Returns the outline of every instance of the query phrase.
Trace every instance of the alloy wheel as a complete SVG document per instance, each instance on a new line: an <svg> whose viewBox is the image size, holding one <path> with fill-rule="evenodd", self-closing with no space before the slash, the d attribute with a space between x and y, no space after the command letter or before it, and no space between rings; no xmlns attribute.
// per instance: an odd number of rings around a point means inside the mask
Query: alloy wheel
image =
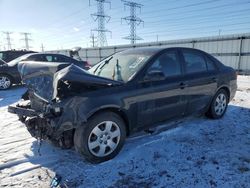
<svg viewBox="0 0 250 188"><path fill-rule="evenodd" d="M217 96L217 97L215 101L215 108L214 106L215 110L215 113L219 116L223 114L226 108L227 104L227 100L225 94L221 93Z"/></svg>
<svg viewBox="0 0 250 188"><path fill-rule="evenodd" d="M96 126L94 128L91 132L88 139L88 146L89 150L94 156L99 157L104 157L112 153L117 147L120 141L121 133L121 131L119 127L115 122L111 121L105 121L103 122L102 122Z"/></svg>
<svg viewBox="0 0 250 188"><path fill-rule="evenodd" d="M0 89L8 89L10 87L11 83L10 79L6 76L0 76Z"/></svg>

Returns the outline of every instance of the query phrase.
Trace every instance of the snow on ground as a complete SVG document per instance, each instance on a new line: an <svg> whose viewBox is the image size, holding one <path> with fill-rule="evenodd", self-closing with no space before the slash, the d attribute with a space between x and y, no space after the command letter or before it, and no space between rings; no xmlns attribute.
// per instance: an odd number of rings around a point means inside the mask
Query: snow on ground
<svg viewBox="0 0 250 188"><path fill-rule="evenodd" d="M128 139L124 147L118 156L112 160L101 164L95 165L87 163L76 153L72 150L62 150L53 146L48 143L42 143L40 152L38 151L39 145L37 141L29 135L25 128L18 120L16 116L7 112L7 106L17 101L25 90L19 86L9 91L0 91L0 187L49 187L50 182L55 173L62 176L61 187L152 187L238 187L246 188L250 186L250 77L244 76L238 76L238 90L235 99L231 102L227 112L222 120L211 120L204 117L199 117L182 120L175 128L163 131L158 134L149 135L145 135Z"/></svg>

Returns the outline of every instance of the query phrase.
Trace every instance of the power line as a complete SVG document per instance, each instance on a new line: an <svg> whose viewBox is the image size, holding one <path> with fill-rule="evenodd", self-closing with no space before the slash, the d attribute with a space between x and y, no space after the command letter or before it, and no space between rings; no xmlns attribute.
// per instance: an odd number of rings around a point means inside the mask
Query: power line
<svg viewBox="0 0 250 188"><path fill-rule="evenodd" d="M182 11L182 13L189 13L189 12L191 13L203 11L210 11L213 9L220 9L224 8L223 9L230 6L234 6L243 5L244 7L244 4L249 4L250 2L248 1L244 2L243 1L240 5L238 2L229 4L229 3L221 5L219 5L211 7L199 9L194 10ZM157 16L151 16L153 15L148 16L146 17L155 18L160 17L160 18L170 15L178 15L175 13L168 13L170 14L166 14ZM41 38L46 38L52 36L57 36L57 34L51 34L53 35L48 35ZM118 20L116 21L111 21L108 23L120 23L120 21ZM200 16L192 15L192 17L196 18L200 18ZM237 11L237 12L241 13L241 10ZM211 15L215 15L213 14L215 13L211 12ZM154 11L157 12L161 12L158 10ZM182 18L181 19L185 19L186 17ZM154 23L152 22L146 22L149 23ZM172 18L172 20L176 22L176 20L173 20ZM158 20L159 23L158 19L155 23L154 21L155 24ZM146 18L145 15L144 18ZM83 28L86 29L86 28L87 27ZM84 24L87 25L89 24ZM178 19L180 20L180 18ZM72 31L71 33L73 33ZM65 31L65 28L64 29Z"/></svg>
<svg viewBox="0 0 250 188"><path fill-rule="evenodd" d="M28 37L31 36L31 33L23 32L24 33L19 33L25 37L20 40L24 40L25 44L25 49L28 50L30 49L29 42L30 41L32 40Z"/></svg>
<svg viewBox="0 0 250 188"><path fill-rule="evenodd" d="M194 28L189 28L191 27L187 28L178 29L170 30L161 30L149 32L141 33L143 34L147 34L164 33L171 32L169 33L180 31L186 32L187 31L192 31L200 29L215 28L217 25L220 28L230 26L246 25L245 24L249 25L250 22L248 20L247 22L233 23L231 24L213 25L202 26Z"/></svg>
<svg viewBox="0 0 250 188"><path fill-rule="evenodd" d="M246 6L244 5L250 4L250 1L244 1L246 2L242 2L239 4L238 2L234 3L229 3L221 5L215 5L217 6L203 8L192 10L181 11L181 15L178 11L178 13L166 13L166 10L168 10L168 11L177 9L182 8L187 8L191 6L182 6L174 7L167 9L154 10L154 14L151 13L153 12L143 12L143 18L163 18L167 16L181 16L182 18L186 18L184 17L183 17L183 13L193 13L190 15L196 16L194 17L198 17L201 15L192 15L196 12L201 12L202 10L202 14L205 11L209 11L209 14L210 12L212 16L213 14L211 11L211 10L216 9L225 10L226 7L237 6L241 5ZM112 19L114 20L109 23L119 22L119 19L115 20L116 19ZM165 14L157 15L157 13L159 13L162 12ZM190 4L193 6L196 4ZM197 7L200 5L202 4L198 4ZM208 3L207 2L203 2L206 3ZM149 16L144 16L147 15ZM149 23L151 22L146 22ZM211 1L207 1L209 2Z"/></svg>
<svg viewBox="0 0 250 188"><path fill-rule="evenodd" d="M5 31L2 33L6 35L6 39L5 37L7 44L7 49L10 50L12 49L11 44L11 39L10 34L11 36L12 32Z"/></svg>
<svg viewBox="0 0 250 188"><path fill-rule="evenodd" d="M241 17L244 15L241 16L241 13L245 11L249 11L250 9L244 9L233 12L221 12L218 14L212 14L215 15L221 15L223 16L219 18L222 19L224 19L224 21L233 21L234 19L238 19L247 18L250 16L245 17ZM204 18L200 17L197 17L197 22L195 18L195 23L193 24L206 24L205 28L207 25L207 24L216 22L218 21L213 18L205 17ZM182 26L183 24L183 22L178 21L171 24L168 24L168 27L177 26ZM52 40L50 36L50 41L57 41L62 39L58 38L52 38ZM81 34L82 33L77 33L72 36L77 36ZM148 30L148 29L152 30L152 28L145 29ZM192 24L189 24L189 26L192 26ZM118 31L116 28L114 31ZM188 20L183 20L184 22ZM123 33L119 33L120 35ZM179 28L182 29L183 31L183 28ZM156 25L161 25L159 24L158 24Z"/></svg>
<svg viewBox="0 0 250 188"><path fill-rule="evenodd" d="M156 21L152 23L153 22L148 22L150 26L150 27L144 29L147 30L152 30L152 28L154 28L158 26L162 26L162 24L167 24L168 28L171 27L181 26L185 25L186 22L189 22L189 26L191 26L194 24L206 24L216 22L218 23L216 17L208 16L192 17L194 16L189 17L185 16L187 17L173 19L169 19L163 20L160 22ZM228 12L221 12L217 14L213 12L213 16L220 16L219 19L225 21L232 21L235 19L240 19L249 18L250 15L244 16L243 12L249 12L250 10L250 9L243 9L232 12L234 11ZM188 18L193 18L190 20L188 20ZM118 29L116 29L112 31L114 32ZM166 23L164 22L163 21L167 21ZM170 22L171 21L173 22Z"/></svg>
<svg viewBox="0 0 250 188"><path fill-rule="evenodd" d="M97 13L91 14L92 18L93 16L94 21L97 21L98 23L98 28L96 29L92 29L91 32L95 31L98 32L98 38L99 46L102 46L100 47L107 45L106 33L108 32L111 33L111 31L107 30L105 27L105 22L110 22L108 21L112 18L111 17L105 14L104 8L104 4L107 3L111 6L111 3L109 1L105 0L95 0L97 3Z"/></svg>
<svg viewBox="0 0 250 188"><path fill-rule="evenodd" d="M141 11L142 4L139 4L134 2L122 0L124 3L125 9L126 7L126 6L130 8L130 16L128 16L121 19L124 20L130 25L130 35L124 38L131 41L131 44L135 44L137 40L142 40L142 38L138 36L137 37L136 30L136 26L141 24L144 21L138 17L137 17L136 13L136 9L139 8Z"/></svg>
<svg viewBox="0 0 250 188"><path fill-rule="evenodd" d="M147 14L150 13L150 14L161 11L167 11L180 9L184 8L193 7L201 5L208 4L215 2L222 1L220 0L207 0L209 1L205 1L197 3L193 3L181 6L179 6L168 8L166 10L166 8L158 10L144 12Z"/></svg>
<svg viewBox="0 0 250 188"><path fill-rule="evenodd" d="M211 6L213 7L208 7L192 10L194 9L190 10L182 11L181 14L182 12L181 16L182 15L185 13L191 13L192 16L194 14L192 13L199 12L203 12L201 13L208 11L212 14L210 11L211 10L218 9L223 10L228 7L234 6L235 7L240 5L240 6L244 5L243 6L250 3L250 1L244 1L246 2L241 2L241 4L237 3L239 2L232 3L228 3L228 1L226 4ZM156 10L157 14L158 12L162 12L165 14L161 15L157 15L155 16L150 13L149 12L149 16L144 16L144 18L157 18L166 16L175 15L181 15L178 13L167 13L167 15L165 10L160 11L162 10ZM144 15L146 15L148 14L144 12Z"/></svg>

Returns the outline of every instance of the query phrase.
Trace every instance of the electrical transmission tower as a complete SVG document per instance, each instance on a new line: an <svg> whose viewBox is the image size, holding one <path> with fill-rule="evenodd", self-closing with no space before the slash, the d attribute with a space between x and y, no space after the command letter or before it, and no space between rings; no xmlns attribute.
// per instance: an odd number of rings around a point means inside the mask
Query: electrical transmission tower
<svg viewBox="0 0 250 188"><path fill-rule="evenodd" d="M24 35L24 38L20 40L24 40L25 42L25 49L28 50L30 49L29 42L30 41L32 40L28 37L32 34L31 33L27 33L25 32L20 34Z"/></svg>
<svg viewBox="0 0 250 188"><path fill-rule="evenodd" d="M111 18L111 17L105 14L104 7L105 3L109 4L111 8L111 3L109 1L105 0L95 0L97 3L97 13L91 14L92 18L93 16L94 21L97 21L98 23L98 28L96 29L91 30L91 32L96 31L94 32L98 32L98 42L100 47L107 45L106 33L108 32L111 33L111 31L107 30L105 27L105 22L107 22L108 23ZM89 4L90 2L90 0L89 0Z"/></svg>
<svg viewBox="0 0 250 188"><path fill-rule="evenodd" d="M94 34L91 34L90 39L92 40L90 42L92 47L96 47L97 39L96 41L97 37L96 38Z"/></svg>
<svg viewBox="0 0 250 188"><path fill-rule="evenodd" d="M12 49L11 44L11 39L10 35L13 33L10 32L4 32L2 33L6 35L6 39L5 37L7 44L7 49L10 50Z"/></svg>
<svg viewBox="0 0 250 188"><path fill-rule="evenodd" d="M124 1L124 7L130 7L130 16L128 16L121 19L124 20L130 25L130 35L124 38L125 39L127 39L131 41L131 44L135 44L137 40L142 40L142 38L138 36L137 37L136 31L136 27L143 23L143 20L138 17L137 16L136 11L137 7L141 11L142 4L139 4L134 2L122 0L123 3Z"/></svg>
<svg viewBox="0 0 250 188"><path fill-rule="evenodd" d="M42 42L41 47L41 51L44 52L44 46Z"/></svg>

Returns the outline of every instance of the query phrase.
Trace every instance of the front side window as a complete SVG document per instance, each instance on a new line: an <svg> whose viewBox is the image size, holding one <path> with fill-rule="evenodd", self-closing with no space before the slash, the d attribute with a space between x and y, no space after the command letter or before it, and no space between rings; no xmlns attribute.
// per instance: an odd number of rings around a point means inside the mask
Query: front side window
<svg viewBox="0 0 250 188"><path fill-rule="evenodd" d="M93 74L99 76L107 78L118 81L126 82L132 79L132 78L141 68L145 63L153 54L149 54L141 52L135 52L131 51L129 52L120 52L113 55L105 59L90 69L88 71Z"/></svg>
<svg viewBox="0 0 250 188"><path fill-rule="evenodd" d="M151 66L148 71L150 71L152 69L156 69L160 70L164 73L165 77L168 77L181 75L181 66L179 61L178 60L178 56L176 52L177 51L171 51L160 55L156 60Z"/></svg>
<svg viewBox="0 0 250 188"><path fill-rule="evenodd" d="M184 50L183 52L184 62L185 60L186 73L195 73L207 71L206 62L204 58L201 54L190 51L188 51Z"/></svg>

